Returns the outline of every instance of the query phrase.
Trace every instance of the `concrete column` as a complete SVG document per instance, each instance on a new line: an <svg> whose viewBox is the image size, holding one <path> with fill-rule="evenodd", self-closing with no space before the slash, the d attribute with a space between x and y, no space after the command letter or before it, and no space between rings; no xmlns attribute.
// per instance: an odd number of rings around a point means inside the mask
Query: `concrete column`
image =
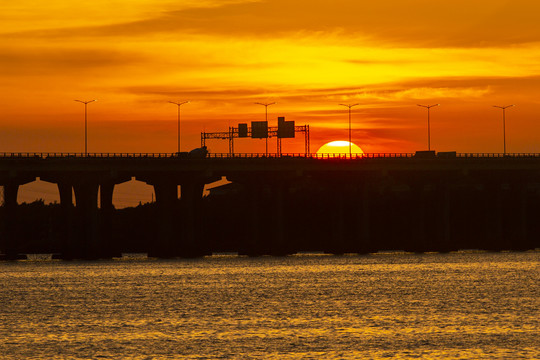
<svg viewBox="0 0 540 360"><path fill-rule="evenodd" d="M15 183L9 183L4 185L4 207L11 209L15 208L17 205L17 199L19 187L19 184Z"/></svg>
<svg viewBox="0 0 540 360"><path fill-rule="evenodd" d="M265 246L261 242L261 213L260 215L262 188L261 184L256 181L251 181L246 183L246 190L248 198L249 208L249 224L250 230L243 248L238 253L253 256L259 256L263 254Z"/></svg>
<svg viewBox="0 0 540 360"><path fill-rule="evenodd" d="M325 198L329 201L328 205L330 231L329 238L323 241L323 251L327 253L339 254L356 251L358 241L356 238L357 231L354 223L357 217L357 213L356 204L352 204L353 202L352 198L355 197L354 180L350 179L344 180L348 175L342 175L339 180L329 177L324 180L324 188L327 193Z"/></svg>
<svg viewBox="0 0 540 360"><path fill-rule="evenodd" d="M110 211L114 210L113 201L113 195L115 184L111 182L105 182L100 184L100 207L101 209L106 211Z"/></svg>
<svg viewBox="0 0 540 360"><path fill-rule="evenodd" d="M503 216L503 204L501 182L496 180L486 180L487 182L485 187L486 207L486 224L485 222L486 230L486 237L480 247L486 250L500 250L504 247L503 240L504 217Z"/></svg>
<svg viewBox="0 0 540 360"><path fill-rule="evenodd" d="M277 253L273 251L275 255L286 255L289 253L289 249L286 248L287 243L286 242L285 233L286 229L285 222L286 221L284 213L285 199L285 194L286 190L284 184L278 184L275 188L276 193L275 204L276 228L276 235Z"/></svg>
<svg viewBox="0 0 540 360"><path fill-rule="evenodd" d="M369 182L365 182L359 185L358 196L359 206L354 208L357 208L358 240L357 251L360 253L368 253L375 250L372 243L370 227L371 227L371 187Z"/></svg>
<svg viewBox="0 0 540 360"><path fill-rule="evenodd" d="M156 196L156 202L159 206L164 207L169 207L175 205L178 199L178 193L177 184L173 182L167 182L162 182L153 184L155 196Z"/></svg>
<svg viewBox="0 0 540 360"><path fill-rule="evenodd" d="M14 260L18 259L18 249L16 241L17 225L18 225L17 208L17 197L19 188L19 184L15 183L9 183L3 185L4 191L4 203L3 210L4 214L3 218L4 228L1 244L0 252L4 253L4 258L8 260Z"/></svg>
<svg viewBox="0 0 540 360"><path fill-rule="evenodd" d="M525 183L520 183L519 192L520 214L519 218L520 226L520 234L521 242L519 250L526 250L533 249L532 243L529 239L529 231L528 233L529 223L528 219L529 215L528 207L527 184Z"/></svg>
<svg viewBox="0 0 540 360"><path fill-rule="evenodd" d="M61 182L57 184L59 191L60 199L61 215L62 219L60 233L60 257L65 260L72 260L75 255L76 245L76 239L74 236L74 220L73 191L73 187L71 183Z"/></svg>
<svg viewBox="0 0 540 360"><path fill-rule="evenodd" d="M76 203L76 207L80 209L97 210L98 207L97 198L99 187L98 182L92 182L81 182L77 183L73 186L75 195Z"/></svg>
<svg viewBox="0 0 540 360"><path fill-rule="evenodd" d="M450 185L447 181L443 181L440 185L439 193L440 202L439 200L439 205L441 208L441 230L439 231L440 237L439 243L437 247L439 251L446 251L457 250L452 243L451 228L451 211L450 207L451 197L451 192Z"/></svg>
<svg viewBox="0 0 540 360"><path fill-rule="evenodd" d="M100 239L102 246L102 256L109 258L117 257L121 257L121 250L117 241L113 236L113 218L114 216L113 195L115 183L111 181L107 181L100 184Z"/></svg>
<svg viewBox="0 0 540 360"><path fill-rule="evenodd" d="M204 186L204 182L194 181L190 181L181 183L181 196L180 200L181 208L181 256L188 257L197 257L211 254L211 250L203 241L202 231L203 217L201 209L202 205L202 198Z"/></svg>
<svg viewBox="0 0 540 360"><path fill-rule="evenodd" d="M69 208L73 207L73 188L72 184L68 183L57 183L57 186L59 190L60 199L60 203L62 207L66 207Z"/></svg>
<svg viewBox="0 0 540 360"><path fill-rule="evenodd" d="M509 232L511 234L505 241L506 248L518 251L532 249L534 248L530 242L528 236L528 208L527 185L526 181L521 181L513 181L511 185L511 193L508 200L509 204L505 204L504 208L507 212L504 218L510 218L513 231Z"/></svg>
<svg viewBox="0 0 540 360"><path fill-rule="evenodd" d="M425 184L421 181L416 181L411 187L413 197L411 207L412 205L411 213L412 217L411 222L412 233L411 242L406 250L417 252L423 252L427 251L426 226L426 203Z"/></svg>
<svg viewBox="0 0 540 360"><path fill-rule="evenodd" d="M99 184L93 181L82 181L74 185L74 189L76 201L76 212L77 218L76 222L77 226L74 234L77 239L77 243L74 247L73 251L75 257L80 257L84 259L95 259L99 257L103 251L99 231L97 199Z"/></svg>
<svg viewBox="0 0 540 360"><path fill-rule="evenodd" d="M270 244L269 245L271 255L282 256L289 254L293 251L289 243L287 243L286 236L285 216L284 212L286 187L283 183L277 182L271 186L271 192L273 196L273 205L272 218L274 218L273 224L275 232Z"/></svg>
<svg viewBox="0 0 540 360"><path fill-rule="evenodd" d="M345 205L345 197L344 190L337 185L333 184L334 189L328 189L333 192L335 202L332 214L332 242L329 247L324 251L328 253L339 254L343 254L345 251Z"/></svg>
<svg viewBox="0 0 540 360"><path fill-rule="evenodd" d="M177 238L177 233L176 229L180 221L178 214L178 187L176 183L172 181L162 180L152 184L155 192L158 215L158 219L156 233L156 241L150 244L148 251L149 256L154 257L167 258L171 258L179 255L179 248Z"/></svg>

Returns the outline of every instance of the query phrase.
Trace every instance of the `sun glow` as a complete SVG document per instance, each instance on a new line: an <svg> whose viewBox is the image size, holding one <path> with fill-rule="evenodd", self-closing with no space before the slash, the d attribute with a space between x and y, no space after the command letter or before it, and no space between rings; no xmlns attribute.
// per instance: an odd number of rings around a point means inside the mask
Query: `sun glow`
<svg viewBox="0 0 540 360"><path fill-rule="evenodd" d="M349 154L349 141L333 141L327 143L322 146L317 150L317 154ZM364 154L363 150L357 145L351 142L351 154Z"/></svg>

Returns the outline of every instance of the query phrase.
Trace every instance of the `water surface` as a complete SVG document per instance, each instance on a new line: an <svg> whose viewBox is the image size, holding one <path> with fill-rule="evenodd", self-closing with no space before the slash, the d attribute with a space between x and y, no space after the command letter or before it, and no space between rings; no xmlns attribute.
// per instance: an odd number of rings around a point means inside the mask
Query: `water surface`
<svg viewBox="0 0 540 360"><path fill-rule="evenodd" d="M294 256L278 258L213 257L195 260L159 260L84 262L0 262L0 359L339 359L372 358L525 359L540 358L540 252L518 253L378 254L364 256Z"/></svg>

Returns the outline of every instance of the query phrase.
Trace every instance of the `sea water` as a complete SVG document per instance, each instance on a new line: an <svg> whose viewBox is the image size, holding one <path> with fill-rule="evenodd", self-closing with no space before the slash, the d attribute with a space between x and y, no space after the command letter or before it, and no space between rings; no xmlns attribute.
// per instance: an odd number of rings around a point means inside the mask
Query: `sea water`
<svg viewBox="0 0 540 360"><path fill-rule="evenodd" d="M394 358L477 359L540 359L540 252L510 253L415 254L396 253L342 256L311 255L255 258L228 256L216 256L193 260L121 260L86 262L40 261L0 262L0 359L359 359Z"/></svg>

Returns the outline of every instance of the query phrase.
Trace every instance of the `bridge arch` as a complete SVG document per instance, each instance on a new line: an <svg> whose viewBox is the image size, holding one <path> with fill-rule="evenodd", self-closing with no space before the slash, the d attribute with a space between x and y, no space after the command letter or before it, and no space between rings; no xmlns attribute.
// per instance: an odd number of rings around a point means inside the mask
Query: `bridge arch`
<svg viewBox="0 0 540 360"><path fill-rule="evenodd" d="M128 207L135 207L141 204L145 204L155 202L155 195L153 186L149 185L142 181L137 180L133 177L131 180L115 185L112 198L113 205L116 209L120 209ZM101 208L101 200L99 205ZM101 188L100 190L100 196L101 194Z"/></svg>
<svg viewBox="0 0 540 360"><path fill-rule="evenodd" d="M60 196L59 191L57 185L52 183L41 180L38 176L35 181L24 184L19 186L17 197L17 203L29 203L41 200L46 204L56 203L60 203Z"/></svg>

